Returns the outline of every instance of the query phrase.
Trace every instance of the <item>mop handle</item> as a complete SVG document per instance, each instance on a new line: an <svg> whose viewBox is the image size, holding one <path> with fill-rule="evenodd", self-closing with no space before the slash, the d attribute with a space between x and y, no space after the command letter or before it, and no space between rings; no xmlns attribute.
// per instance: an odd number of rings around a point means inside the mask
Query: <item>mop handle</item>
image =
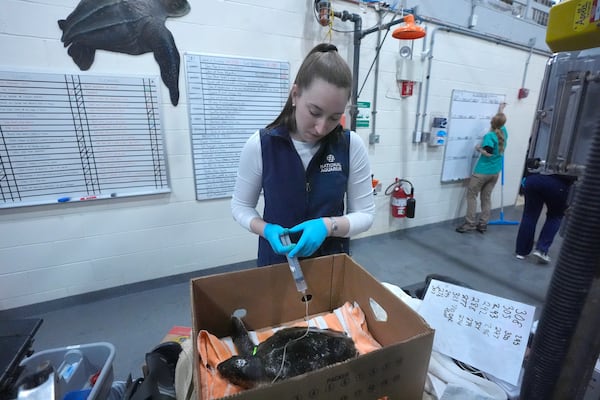
<svg viewBox="0 0 600 400"><path fill-rule="evenodd" d="M501 185L504 186L504 155L502 155L501 164Z"/></svg>
<svg viewBox="0 0 600 400"><path fill-rule="evenodd" d="M503 212L503 198L504 180L504 155L502 155L501 172L501 212Z"/></svg>

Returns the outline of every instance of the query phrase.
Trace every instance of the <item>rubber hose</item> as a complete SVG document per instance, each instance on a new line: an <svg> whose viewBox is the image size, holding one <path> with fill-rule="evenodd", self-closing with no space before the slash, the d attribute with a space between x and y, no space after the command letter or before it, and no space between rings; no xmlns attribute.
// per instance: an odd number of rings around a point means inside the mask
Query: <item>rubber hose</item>
<svg viewBox="0 0 600 400"><path fill-rule="evenodd" d="M526 365L519 399L528 400L547 400L552 399L557 390L557 382L566 363L566 355L570 346L593 280L597 278L596 274L600 258L600 122L595 127L584 174L575 196L567 223L565 236L547 294L546 301L533 342L529 359ZM593 369L597 355L590 354L587 361L590 365L579 365L581 373L587 367Z"/></svg>

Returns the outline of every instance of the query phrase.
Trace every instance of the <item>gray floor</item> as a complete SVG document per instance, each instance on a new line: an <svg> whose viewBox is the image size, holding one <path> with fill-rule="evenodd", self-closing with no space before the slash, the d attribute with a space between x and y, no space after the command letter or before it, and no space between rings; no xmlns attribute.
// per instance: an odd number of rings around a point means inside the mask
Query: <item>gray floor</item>
<svg viewBox="0 0 600 400"><path fill-rule="evenodd" d="M454 232L456 221L445 222L352 241L352 257L381 281L388 282L402 287L421 282L431 273L443 274L463 282L475 289L535 306L539 317L563 238L558 235L550 253L553 260L549 265L538 265L533 259L517 260L514 255L514 246L518 225L492 225L484 235L477 232L462 234ZM106 341L116 346L116 355L113 365L116 380L124 380L130 372L135 377L142 376L141 367L144 362L144 355L160 342L169 329L175 325L191 326L188 278L215 272L251 267L254 263L248 262L227 267L120 288L77 298L0 312L0 318L34 316L43 318L44 322L35 337L34 350L38 351L70 345ZM522 208L512 207L504 210L504 221L516 221L520 219ZM491 217L497 219L499 214L497 209Z"/></svg>

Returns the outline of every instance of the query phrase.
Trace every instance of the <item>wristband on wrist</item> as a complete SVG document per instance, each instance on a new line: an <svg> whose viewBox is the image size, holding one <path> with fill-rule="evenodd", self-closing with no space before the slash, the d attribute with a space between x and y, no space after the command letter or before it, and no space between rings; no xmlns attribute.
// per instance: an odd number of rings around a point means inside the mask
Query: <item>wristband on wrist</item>
<svg viewBox="0 0 600 400"><path fill-rule="evenodd" d="M329 218L331 222L331 235L333 236L334 233L338 230L338 226L336 221L335 218L331 217L329 217Z"/></svg>

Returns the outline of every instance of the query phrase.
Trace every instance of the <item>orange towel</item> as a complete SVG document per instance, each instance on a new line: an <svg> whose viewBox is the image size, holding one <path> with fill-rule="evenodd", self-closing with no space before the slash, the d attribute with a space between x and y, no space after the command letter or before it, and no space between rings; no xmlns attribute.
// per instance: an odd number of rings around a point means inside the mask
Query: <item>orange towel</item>
<svg viewBox="0 0 600 400"><path fill-rule="evenodd" d="M200 370L200 391L202 400L210 400L228 396L244 390L221 377L216 368L219 363L237 354L230 337L220 339L202 329L198 334L197 343L199 355L198 366ZM358 305L353 305L348 301L344 305L329 313L313 317L308 322L309 326L323 329L327 328L345 332L353 339L358 352L362 355L382 347L369 333L364 314ZM271 336L279 329L291 326L307 326L307 321L301 320L283 325L277 328L268 328L257 331L251 333L251 337L255 337L259 344Z"/></svg>

